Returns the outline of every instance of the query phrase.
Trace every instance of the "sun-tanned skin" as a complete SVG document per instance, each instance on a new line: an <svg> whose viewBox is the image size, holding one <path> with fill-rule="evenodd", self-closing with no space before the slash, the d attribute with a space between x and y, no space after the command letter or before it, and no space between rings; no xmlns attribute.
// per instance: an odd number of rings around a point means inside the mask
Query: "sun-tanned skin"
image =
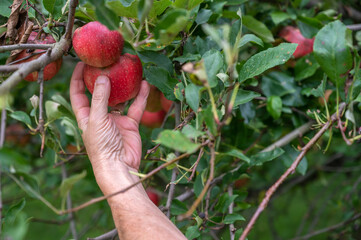
<svg viewBox="0 0 361 240"><path fill-rule="evenodd" d="M90 108L88 99L85 93L85 86L83 80L83 74L84 64L79 62L73 73L70 88L70 96L73 110L76 116L79 127L83 131L82 136L89 158L91 162L96 180L100 188L104 195L110 194L122 189L139 180L137 176L130 174L130 171L138 171L141 157L141 140L138 128L139 123L146 105L147 99L149 92L149 86L146 81L142 81L140 90L136 98L130 107L127 116L108 113L108 100L110 93L110 83L108 78L103 76L98 78L95 85ZM186 239L173 223L154 205L148 197L142 185L140 184L123 193L108 199L115 224L119 234L119 239L156 239L160 240L165 239Z"/></svg>

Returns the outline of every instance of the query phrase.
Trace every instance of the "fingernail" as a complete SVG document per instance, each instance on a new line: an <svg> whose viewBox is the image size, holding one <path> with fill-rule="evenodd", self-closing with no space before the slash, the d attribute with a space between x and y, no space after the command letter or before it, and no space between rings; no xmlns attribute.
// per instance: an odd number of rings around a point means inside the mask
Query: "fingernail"
<svg viewBox="0 0 361 240"><path fill-rule="evenodd" d="M103 76L99 76L96 81L96 84L104 84L108 81L107 77Z"/></svg>

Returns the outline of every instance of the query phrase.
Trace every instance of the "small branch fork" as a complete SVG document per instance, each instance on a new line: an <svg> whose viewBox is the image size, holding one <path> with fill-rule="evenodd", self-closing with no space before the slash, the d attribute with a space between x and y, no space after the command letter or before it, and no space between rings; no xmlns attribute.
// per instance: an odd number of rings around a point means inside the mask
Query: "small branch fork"
<svg viewBox="0 0 361 240"><path fill-rule="evenodd" d="M245 240L259 216L266 207L272 196L278 188L285 180L288 176L294 173L298 165L303 158L313 145L317 143L317 142L328 129L338 120L337 112L331 116L330 120L323 125L323 126L309 142L305 146L300 153L293 163L285 172L267 191L264 198L259 206L239 239L241 240ZM347 104L341 102L338 112L342 113Z"/></svg>
<svg viewBox="0 0 361 240"><path fill-rule="evenodd" d="M74 20L75 9L78 3L78 0L71 0L69 6L68 22L66 27L66 31L64 35L59 42L55 43L49 54L43 54L38 58L32 61L24 63L5 81L0 85L0 96L4 95L10 92L10 90L18 84L24 77L33 72L45 67L48 63L55 61L63 56L69 49L71 45L71 39Z"/></svg>

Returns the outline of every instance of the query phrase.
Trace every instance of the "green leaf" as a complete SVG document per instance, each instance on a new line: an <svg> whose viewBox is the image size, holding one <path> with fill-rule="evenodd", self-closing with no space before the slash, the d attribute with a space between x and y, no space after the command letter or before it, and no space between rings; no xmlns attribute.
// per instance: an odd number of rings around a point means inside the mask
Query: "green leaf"
<svg viewBox="0 0 361 240"><path fill-rule="evenodd" d="M129 7L135 0L119 0L121 4L125 7Z"/></svg>
<svg viewBox="0 0 361 240"><path fill-rule="evenodd" d="M242 82L248 79L258 75L269 69L278 65L284 64L286 62L290 59L294 51L296 50L297 44L287 43L283 43L278 46L273 48L270 48L254 55L249 59L247 61L242 67L239 73L239 81Z"/></svg>
<svg viewBox="0 0 361 240"><path fill-rule="evenodd" d="M223 221L224 224L232 224L236 221L245 221L245 219L242 215L234 213L232 214L228 214Z"/></svg>
<svg viewBox="0 0 361 240"><path fill-rule="evenodd" d="M262 77L262 84L261 88L265 96L269 97L273 95L277 96L282 97L288 94L292 94L296 92L296 87L293 76L288 75L284 72L282 72L274 71L267 74Z"/></svg>
<svg viewBox="0 0 361 240"><path fill-rule="evenodd" d="M31 126L31 120L28 114L22 111L15 111L10 114L10 118L11 116L12 118L22 122L26 124L27 126Z"/></svg>
<svg viewBox="0 0 361 240"><path fill-rule="evenodd" d="M166 161L168 162L176 158L177 156L173 153L171 153L166 156ZM172 164L167 166L166 168L167 170L171 170L177 166L177 164L175 163Z"/></svg>
<svg viewBox="0 0 361 240"><path fill-rule="evenodd" d="M176 98L177 99L182 102L183 102L184 98L183 94L184 90L184 84L181 82L177 83L177 84L174 89L174 94Z"/></svg>
<svg viewBox="0 0 361 240"><path fill-rule="evenodd" d="M238 195L234 195L230 196L229 195L228 193L223 193L220 198L215 207L215 210L220 212L222 213L226 213L230 204L238 197Z"/></svg>
<svg viewBox="0 0 361 240"><path fill-rule="evenodd" d="M285 152L281 157L282 160L284 164L287 168L290 167L299 154L299 152L289 145L288 145L284 148ZM305 175L306 172L308 167L308 163L306 157L303 157L299 165L297 166L296 171L302 175Z"/></svg>
<svg viewBox="0 0 361 240"><path fill-rule="evenodd" d="M6 222L11 225L13 224L18 214L19 213L20 213L25 206L26 202L25 198L22 198L20 201L12 205L8 210L5 215L4 222Z"/></svg>
<svg viewBox="0 0 361 240"><path fill-rule="evenodd" d="M223 66L224 63L223 60L222 54L218 51L214 49L212 49L208 51L202 56L207 76L208 83L211 88L215 87L218 83L217 74Z"/></svg>
<svg viewBox="0 0 361 240"><path fill-rule="evenodd" d="M324 79L317 88L312 89L310 93L310 95L312 95L316 97L323 97L325 92L326 86L326 82L328 82Z"/></svg>
<svg viewBox="0 0 361 240"><path fill-rule="evenodd" d="M240 89L239 89L237 93L233 108L235 108L242 104L244 104L248 102L253 100L255 98L260 96L262 95L256 92L252 91L251 91Z"/></svg>
<svg viewBox="0 0 361 240"><path fill-rule="evenodd" d="M51 14L55 17L57 18L61 17L62 13L62 8L65 4L65 1L63 0L43 0L42 2L45 9Z"/></svg>
<svg viewBox="0 0 361 240"><path fill-rule="evenodd" d="M191 153L195 152L199 147L199 144L194 143L189 140L184 134L179 131L165 130L160 133L160 134L156 142L157 143L161 144L169 148L173 149L177 151Z"/></svg>
<svg viewBox="0 0 361 240"><path fill-rule="evenodd" d="M175 3L174 1L173 6L177 8L181 8L190 10L192 9L196 6L203 2L203 0L175 0Z"/></svg>
<svg viewBox="0 0 361 240"><path fill-rule="evenodd" d="M176 199L175 198L172 202L171 209L171 214L174 215L179 215L184 213L187 212L188 208L186 204L186 203L180 201Z"/></svg>
<svg viewBox="0 0 361 240"><path fill-rule="evenodd" d="M163 13L172 3L172 1L168 0L158 0L160 1L155 1L153 2L153 6L149 14L150 19L151 18L154 18Z"/></svg>
<svg viewBox="0 0 361 240"><path fill-rule="evenodd" d="M218 134L217 133L217 126L215 122L213 111L211 105L207 105L209 106L207 108L202 110L201 114L209 131L214 135Z"/></svg>
<svg viewBox="0 0 361 240"><path fill-rule="evenodd" d="M63 199L64 198L66 197L68 192L72 189L75 183L76 183L85 177L87 173L86 170L83 170L81 173L73 175L72 176L67 178L62 181L60 188L60 195Z"/></svg>
<svg viewBox="0 0 361 240"><path fill-rule="evenodd" d="M196 129L191 125L185 125L182 130L182 133L188 138L192 138L194 139L201 136L205 134L205 133L200 131Z"/></svg>
<svg viewBox="0 0 361 240"><path fill-rule="evenodd" d="M251 162L250 166L259 166L266 162L271 161L282 155L284 152L284 150L280 148L275 148L274 150L266 152L260 152L256 154L251 157Z"/></svg>
<svg viewBox="0 0 361 240"><path fill-rule="evenodd" d="M213 14L211 10L207 9L202 9L198 12L197 16L196 20L195 20L198 25L203 24L207 22L211 16Z"/></svg>
<svg viewBox="0 0 361 240"><path fill-rule="evenodd" d="M312 76L316 73L317 70L320 66L316 60L313 56L314 55L307 55L307 56L300 58L297 62L295 68L295 79L296 81L300 81Z"/></svg>
<svg viewBox="0 0 361 240"><path fill-rule="evenodd" d="M341 21L336 21L328 24L320 30L316 36L314 44L314 54L316 59L321 67L332 81L335 82L341 83L343 78L341 75L345 74L352 66L352 56L346 40L346 27Z"/></svg>
<svg viewBox="0 0 361 240"><path fill-rule="evenodd" d="M150 51L141 51L143 52L138 52L137 54L143 63L152 63L159 67L166 69L170 74L173 74L174 71L172 62L170 60L167 56L162 53L158 52Z"/></svg>
<svg viewBox="0 0 361 240"><path fill-rule="evenodd" d="M111 9L106 6L104 0L89 0L94 6L95 7L95 11L98 21L105 25L106 26L111 30L115 30L119 28L119 19L118 17Z"/></svg>
<svg viewBox="0 0 361 240"><path fill-rule="evenodd" d="M154 0L140 0L138 4L138 20L140 24L143 24L149 13L152 7L153 1Z"/></svg>
<svg viewBox="0 0 361 240"><path fill-rule="evenodd" d="M277 25L282 22L289 19L295 19L296 17L295 15L291 15L288 13L280 11L274 11L270 13L272 20L276 25Z"/></svg>
<svg viewBox="0 0 361 240"><path fill-rule="evenodd" d="M131 3L132 4L128 6L124 6L121 1L122 0L107 0L106 5L109 9L112 9L117 16L125 17L130 18L137 18L138 1L136 0ZM98 1L96 0L91 0L94 1Z"/></svg>
<svg viewBox="0 0 361 240"><path fill-rule="evenodd" d="M191 83L187 85L185 89L185 95L187 104L193 109L193 111L197 112L198 110L200 99L200 91L201 87L196 85L192 83Z"/></svg>
<svg viewBox="0 0 361 240"><path fill-rule="evenodd" d="M45 102L45 109L47 117L48 122L51 122L63 116L62 112L58 109L61 105L59 103L52 101L49 100Z"/></svg>
<svg viewBox="0 0 361 240"><path fill-rule="evenodd" d="M185 235L188 240L192 240L199 237L201 234L198 228L198 226L191 226L187 228L186 233Z"/></svg>
<svg viewBox="0 0 361 240"><path fill-rule="evenodd" d="M5 17L9 17L11 13L11 9L8 7L12 5L12 1L10 0L1 0L0 3L0 15Z"/></svg>
<svg viewBox="0 0 361 240"><path fill-rule="evenodd" d="M167 11L165 14L156 26L154 30L154 34L156 39L161 40L159 41L163 44L169 44L178 34L181 31L187 26L189 18L188 11L187 11L183 9L172 9L174 10Z"/></svg>
<svg viewBox="0 0 361 240"><path fill-rule="evenodd" d="M240 48L244 46L248 43L253 43L258 45L262 47L264 47L264 45L262 39L258 38L256 35L252 34L245 34L241 39L238 45L239 49Z"/></svg>
<svg viewBox="0 0 361 240"><path fill-rule="evenodd" d="M244 155L242 151L235 147L227 145L225 145L227 150L223 153L225 154L242 160L248 163L250 163L251 159L246 156L247 155Z"/></svg>
<svg viewBox="0 0 361 240"><path fill-rule="evenodd" d="M151 66L150 67L146 67L144 70L145 77L147 81L151 84L155 86L164 94L166 98L170 100L175 101L176 99L174 95L174 89L178 81L170 76L169 72L163 68Z"/></svg>
<svg viewBox="0 0 361 240"><path fill-rule="evenodd" d="M253 17L248 15L244 15L242 18L242 22L245 27L246 27L252 32L257 35L265 41L268 42L274 42L274 39L271 31L267 28L265 24L257 20Z"/></svg>
<svg viewBox="0 0 361 240"><path fill-rule="evenodd" d="M272 96L267 98L267 110L271 115L274 119L278 119L281 115L282 111L282 101L280 97L278 96Z"/></svg>

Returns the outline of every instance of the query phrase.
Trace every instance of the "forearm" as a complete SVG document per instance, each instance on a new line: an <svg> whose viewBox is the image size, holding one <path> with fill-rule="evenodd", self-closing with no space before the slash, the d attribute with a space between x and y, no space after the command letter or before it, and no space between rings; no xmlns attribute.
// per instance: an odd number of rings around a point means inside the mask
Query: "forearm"
<svg viewBox="0 0 361 240"><path fill-rule="evenodd" d="M110 206L115 224L119 234L120 239L160 239L158 240L167 239L185 239L184 235L179 231L176 227L151 201L148 197L141 183L121 194L119 194L107 200ZM129 173L129 169L122 169L121 174L117 174L117 178L105 185L102 190L106 195L120 190L138 181L138 177ZM104 180L100 180L98 176L97 179L98 183Z"/></svg>

